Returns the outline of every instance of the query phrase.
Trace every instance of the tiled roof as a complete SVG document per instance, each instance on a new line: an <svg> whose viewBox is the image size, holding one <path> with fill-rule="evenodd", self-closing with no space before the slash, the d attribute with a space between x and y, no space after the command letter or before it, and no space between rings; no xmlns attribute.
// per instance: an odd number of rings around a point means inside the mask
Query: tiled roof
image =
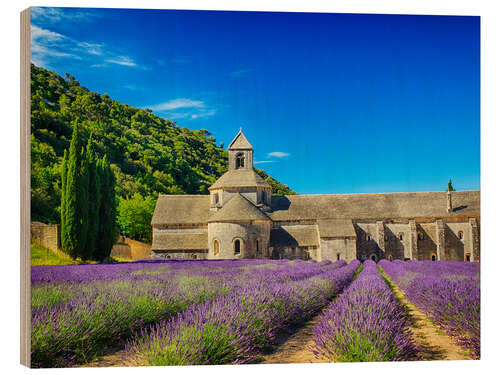
<svg viewBox="0 0 500 375"><path fill-rule="evenodd" d="M251 149L253 149L251 145L241 130L238 133L229 145L228 150Z"/></svg>
<svg viewBox="0 0 500 375"><path fill-rule="evenodd" d="M207 232L201 233L182 233L176 232L172 233L166 230L164 233L158 232L153 237L152 250L203 250L208 249L208 237Z"/></svg>
<svg viewBox="0 0 500 375"><path fill-rule="evenodd" d="M270 238L270 246L274 247L281 246L318 246L318 233L316 225L287 225L279 228L271 229Z"/></svg>
<svg viewBox="0 0 500 375"><path fill-rule="evenodd" d="M237 193L227 202L224 205L220 210L216 212L209 218L208 222L227 222L242 221L265 220L270 221L270 219L251 202L240 194Z"/></svg>
<svg viewBox="0 0 500 375"><path fill-rule="evenodd" d="M421 218L464 216L480 216L480 191L457 191L452 193L453 212L447 213L447 203L446 192L381 193L377 194L349 194L272 196L272 211L268 214L273 221L280 221L326 219L373 219L396 218Z"/></svg>
<svg viewBox="0 0 500 375"><path fill-rule="evenodd" d="M245 187L257 187L270 188L270 185L252 169L237 169L235 170L231 170L227 172L218 179L209 189L210 190L220 188L230 188L234 187L238 188Z"/></svg>
<svg viewBox="0 0 500 375"><path fill-rule="evenodd" d="M318 222L318 226L320 237L327 237L331 238L340 237L356 237L356 233L351 219L319 219Z"/></svg>

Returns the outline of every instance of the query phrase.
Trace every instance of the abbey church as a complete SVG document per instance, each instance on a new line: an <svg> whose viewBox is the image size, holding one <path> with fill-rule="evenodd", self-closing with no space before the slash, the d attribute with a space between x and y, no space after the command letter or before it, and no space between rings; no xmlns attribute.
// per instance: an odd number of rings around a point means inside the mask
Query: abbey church
<svg viewBox="0 0 500 375"><path fill-rule="evenodd" d="M152 221L153 236L152 256L156 258L210 259L241 259L246 258L269 259L309 259L320 260L387 259L441 260L480 261L480 191L462 191L356 194L334 194L273 196L271 187L253 170L253 148L241 130L229 145L229 170L209 188L210 195L159 195Z"/></svg>

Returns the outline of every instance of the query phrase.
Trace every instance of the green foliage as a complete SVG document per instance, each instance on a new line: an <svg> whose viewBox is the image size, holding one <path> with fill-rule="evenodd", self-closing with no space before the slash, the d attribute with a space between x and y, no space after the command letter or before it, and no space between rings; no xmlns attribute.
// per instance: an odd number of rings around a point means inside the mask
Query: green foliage
<svg viewBox="0 0 500 375"><path fill-rule="evenodd" d="M450 177L448 184L447 191L457 191L453 188L452 183L451 178Z"/></svg>
<svg viewBox="0 0 500 375"><path fill-rule="evenodd" d="M116 216L115 185L115 179L105 154L104 158L97 163L100 183L100 191L101 203L99 207L99 223L95 250L92 257L97 260L102 261L110 255L113 245L117 239Z"/></svg>
<svg viewBox="0 0 500 375"><path fill-rule="evenodd" d="M139 109L113 100L106 94L100 95L81 86L74 76L66 74L64 78L53 72L31 65L31 87L32 161L31 165L32 191L32 220L50 223L58 223L62 217L60 205L64 203L61 175L64 150L68 149L75 123L80 131L80 148L92 136L96 158L107 156L109 165L116 179L115 190L118 197L126 198L138 193L143 197L155 197L159 194L208 194L208 187L227 170L227 152L206 129L190 130L179 126L174 122L157 116L148 109ZM256 170L273 188L273 194L294 194L289 188L268 176L263 170ZM89 175L90 190L92 190L93 176Z"/></svg>
<svg viewBox="0 0 500 375"><path fill-rule="evenodd" d="M74 128L69 152L64 151L61 173L62 186L61 205L61 248L75 260L78 256L84 260L93 259L101 261L109 257L116 236L115 181L113 173L107 161L106 156L102 159L97 159L93 146L93 140L90 136L86 148L80 146L82 142L78 124L74 123Z"/></svg>
<svg viewBox="0 0 500 375"><path fill-rule="evenodd" d="M64 226L62 233L61 243L63 250L73 258L84 256L85 242L87 237L88 217L88 179L87 164L85 160L85 155L81 146L81 137L78 124L74 123L73 128L73 133L68 155L68 159L64 168L65 182L62 186L64 193L64 202L63 206L64 210L61 215L61 220Z"/></svg>
<svg viewBox="0 0 500 375"><path fill-rule="evenodd" d="M100 164L94 150L92 135L88 141L86 152L87 162L89 169L89 187L88 192L90 197L88 207L88 231L86 243L86 253L92 256L97 246L97 240L99 233L100 212L101 198L101 176L99 172Z"/></svg>
<svg viewBox="0 0 500 375"><path fill-rule="evenodd" d="M143 197L140 193L136 193L130 198L124 198L120 197L117 209L117 222L121 233L133 239L149 243L151 243L152 238L151 221L156 202L156 197L150 196Z"/></svg>

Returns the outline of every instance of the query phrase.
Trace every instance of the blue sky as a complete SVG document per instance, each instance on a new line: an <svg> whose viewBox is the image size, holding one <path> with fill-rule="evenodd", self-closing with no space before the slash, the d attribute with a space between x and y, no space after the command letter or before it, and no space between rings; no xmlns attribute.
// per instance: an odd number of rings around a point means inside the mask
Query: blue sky
<svg viewBox="0 0 500 375"><path fill-rule="evenodd" d="M241 127L254 148L256 165L300 193L364 193L444 190L450 177L457 190L480 189L480 17L243 12L224 12L71 8L32 8L32 62L62 74L69 72L86 87L133 106L152 109L157 114L192 129L207 129L226 147Z"/></svg>

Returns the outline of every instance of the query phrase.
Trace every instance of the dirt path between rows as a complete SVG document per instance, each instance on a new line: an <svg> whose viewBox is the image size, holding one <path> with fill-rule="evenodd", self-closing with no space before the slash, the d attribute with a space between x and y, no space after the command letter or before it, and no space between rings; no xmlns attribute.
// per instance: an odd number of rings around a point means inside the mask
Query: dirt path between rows
<svg viewBox="0 0 500 375"><path fill-rule="evenodd" d="M93 367L116 367L133 366L134 364L124 362L127 358L127 352L123 348L124 345L118 346L111 348L104 354L100 356L96 359L90 362L76 366L77 367L86 367L84 368Z"/></svg>
<svg viewBox="0 0 500 375"><path fill-rule="evenodd" d="M313 327L316 325L321 314L319 314L307 322L302 326L297 328L291 333L281 335L278 339L278 346L272 353L262 356L262 361L258 363L268 364L277 363L283 364L290 363L327 363L328 361L317 359L314 355L307 347L314 345L313 338Z"/></svg>
<svg viewBox="0 0 500 375"><path fill-rule="evenodd" d="M406 308L410 321L410 326L417 344L420 349L420 360L470 360L465 350L453 342L452 338L430 321L425 314L406 299L403 293L395 284L391 282L391 287L395 295ZM271 353L262 355L259 362L264 364L309 363L325 363L329 361L317 359L308 348L313 346L313 328L317 323L321 314L321 312L303 325L282 334L278 337L277 348ZM127 361L125 350L118 350L78 367L113 367L134 365Z"/></svg>
<svg viewBox="0 0 500 375"><path fill-rule="evenodd" d="M467 356L467 352L458 345L453 342L453 339L437 326L430 321L425 314L414 305L407 300L403 293L395 284L391 282L391 286L395 295L406 308L410 319L410 327L414 335L416 342L420 349L421 360L431 361L434 360L470 360L471 358Z"/></svg>

